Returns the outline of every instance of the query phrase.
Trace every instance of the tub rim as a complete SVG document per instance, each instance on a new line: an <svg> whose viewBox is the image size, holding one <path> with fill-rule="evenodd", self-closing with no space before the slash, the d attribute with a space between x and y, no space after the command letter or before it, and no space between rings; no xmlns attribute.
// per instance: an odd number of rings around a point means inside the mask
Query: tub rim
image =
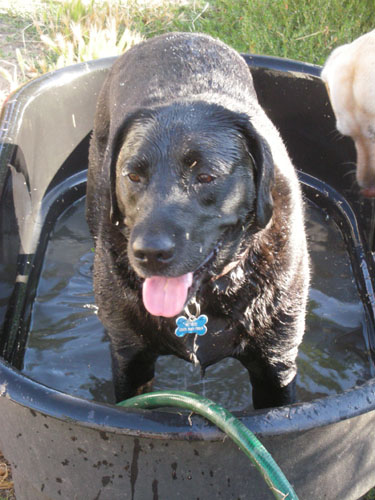
<svg viewBox="0 0 375 500"><path fill-rule="evenodd" d="M111 404L93 401L70 395L44 385L27 377L2 360L0 364L0 396L38 413L68 422L105 431L142 437L149 437L161 439L204 440L222 440L223 434L216 427L197 415L191 416L187 413L156 410L124 409ZM375 379L371 378L362 385L353 387L339 394L322 397L306 402L263 410L254 410L250 412L233 412L248 428L258 435L268 436L300 432L329 425L356 417L375 410Z"/></svg>

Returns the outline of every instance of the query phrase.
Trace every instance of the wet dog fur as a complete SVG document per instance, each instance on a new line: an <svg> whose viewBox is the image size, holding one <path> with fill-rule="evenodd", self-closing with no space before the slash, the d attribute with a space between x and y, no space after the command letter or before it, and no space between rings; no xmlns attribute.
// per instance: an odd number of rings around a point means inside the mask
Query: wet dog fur
<svg viewBox="0 0 375 500"><path fill-rule="evenodd" d="M118 59L109 73L99 96L90 150L87 192L87 220L95 242L94 287L99 316L110 337L116 400L122 400L150 389L158 356L173 354L189 362L199 363L203 370L226 357L236 358L247 368L253 388L254 408L266 408L295 402L296 354L304 332L305 312L309 275L302 197L296 174L279 134L258 104L248 67L237 53L222 43L204 35L176 33L161 36L139 44ZM187 335L181 338L175 336L176 318L154 316L146 311L142 301L142 283L150 276L179 276L189 272L195 273L187 301L199 305L200 312L208 316L208 332L203 336Z"/></svg>

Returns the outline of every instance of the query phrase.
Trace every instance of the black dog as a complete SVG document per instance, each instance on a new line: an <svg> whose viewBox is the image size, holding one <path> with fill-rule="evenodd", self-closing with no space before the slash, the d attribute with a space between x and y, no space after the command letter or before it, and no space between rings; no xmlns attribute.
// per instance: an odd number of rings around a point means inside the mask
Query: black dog
<svg viewBox="0 0 375 500"><path fill-rule="evenodd" d="M90 151L87 198L87 218L95 243L94 286L100 318L107 330L111 341L116 398L121 400L150 389L157 356L171 354L201 365L202 369L226 357L235 357L248 369L253 387L253 402L256 409L294 402L297 350L302 338L309 273L300 189L295 172L279 135L258 104L248 67L237 53L222 43L204 35L176 33L161 36L135 46L114 64L100 93ZM182 337L177 336L189 330L189 322L180 319L178 329L176 323L177 316L199 315L198 328Z"/></svg>

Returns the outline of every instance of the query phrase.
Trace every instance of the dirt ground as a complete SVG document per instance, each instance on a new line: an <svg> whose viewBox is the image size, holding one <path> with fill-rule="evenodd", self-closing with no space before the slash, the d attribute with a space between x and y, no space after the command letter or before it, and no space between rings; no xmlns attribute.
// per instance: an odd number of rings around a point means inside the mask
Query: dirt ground
<svg viewBox="0 0 375 500"><path fill-rule="evenodd" d="M0 451L0 500L16 500L14 493L12 480L11 469L8 463Z"/></svg>

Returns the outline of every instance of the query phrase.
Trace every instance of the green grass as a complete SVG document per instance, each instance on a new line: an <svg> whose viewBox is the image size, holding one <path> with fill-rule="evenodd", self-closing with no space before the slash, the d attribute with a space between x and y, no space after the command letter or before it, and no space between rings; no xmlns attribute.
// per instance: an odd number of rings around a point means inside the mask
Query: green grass
<svg viewBox="0 0 375 500"><path fill-rule="evenodd" d="M195 30L207 32L221 39L238 50L244 52L249 52L290 58L323 65L324 60L334 47L351 40L373 28L373 18L375 11L375 6L373 0L313 0L309 1L293 0L240 0L235 2L231 0L211 0L210 6L194 24ZM176 23L177 28L184 28L184 24Z"/></svg>

